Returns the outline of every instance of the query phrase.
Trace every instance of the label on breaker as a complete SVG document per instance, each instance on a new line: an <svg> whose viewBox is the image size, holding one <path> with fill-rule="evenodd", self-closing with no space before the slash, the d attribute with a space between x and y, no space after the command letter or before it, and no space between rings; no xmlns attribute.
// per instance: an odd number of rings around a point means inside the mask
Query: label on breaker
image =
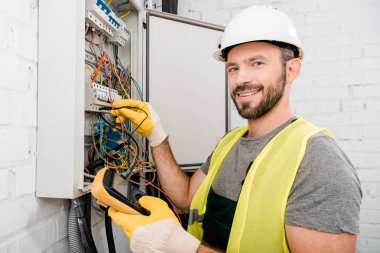
<svg viewBox="0 0 380 253"><path fill-rule="evenodd" d="M85 111L97 112L101 111L100 108L103 107L110 107L110 100L117 100L123 98L119 95L117 90L108 88L107 86L103 86L96 83L90 82L86 82L85 89Z"/></svg>
<svg viewBox="0 0 380 253"><path fill-rule="evenodd" d="M92 87L95 92L96 96L97 99L108 102L109 102L110 98L112 101L115 100L121 99L121 97L118 93L117 90L109 88L105 86L100 85L96 83L94 83L93 82Z"/></svg>

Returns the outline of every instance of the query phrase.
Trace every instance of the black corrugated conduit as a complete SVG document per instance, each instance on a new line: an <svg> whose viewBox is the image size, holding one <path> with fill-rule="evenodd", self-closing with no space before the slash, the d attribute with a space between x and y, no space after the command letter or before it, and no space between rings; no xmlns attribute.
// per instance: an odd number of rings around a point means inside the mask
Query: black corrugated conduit
<svg viewBox="0 0 380 253"><path fill-rule="evenodd" d="M97 253L96 247L92 236L91 229L91 195L89 194L82 197L77 198L72 200L69 214L68 225L69 244L70 248L70 252L75 253Z"/></svg>
<svg viewBox="0 0 380 253"><path fill-rule="evenodd" d="M75 208L73 202L75 200L71 200L71 204L69 212L68 223L68 232L69 244L70 252L73 253L85 253L82 241L78 223L77 220Z"/></svg>

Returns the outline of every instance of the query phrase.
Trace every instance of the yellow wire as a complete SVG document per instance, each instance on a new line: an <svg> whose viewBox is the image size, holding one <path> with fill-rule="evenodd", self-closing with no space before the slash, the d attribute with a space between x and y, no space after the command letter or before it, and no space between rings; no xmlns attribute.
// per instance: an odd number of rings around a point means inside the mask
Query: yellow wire
<svg viewBox="0 0 380 253"><path fill-rule="evenodd" d="M128 12L119 17L121 19L129 15L131 11L130 9Z"/></svg>
<svg viewBox="0 0 380 253"><path fill-rule="evenodd" d="M114 68L114 72L117 77L119 83L124 92L128 99L129 98L130 98L127 92L124 87L124 85L123 85L119 76L116 71L115 66Z"/></svg>
<svg viewBox="0 0 380 253"><path fill-rule="evenodd" d="M129 146L129 148L132 152L133 150L133 156L132 154L133 157L132 164L135 163L136 159L136 158L138 155L135 148L133 146Z"/></svg>
<svg viewBox="0 0 380 253"><path fill-rule="evenodd" d="M124 87L124 86L121 81L120 77L117 73L115 66L116 66L116 60L114 57L114 60L113 69L116 76L120 85L124 92L127 97L127 98L131 98L130 97Z"/></svg>
<svg viewBox="0 0 380 253"><path fill-rule="evenodd" d="M107 7L112 1L114 0L109 0L107 4Z"/></svg>
<svg viewBox="0 0 380 253"><path fill-rule="evenodd" d="M103 76L101 72L100 75L100 85L103 85Z"/></svg>
<svg viewBox="0 0 380 253"><path fill-rule="evenodd" d="M118 166L111 166L108 161L101 156L95 144L96 143L94 135L93 128L94 122L92 121L91 133L93 142L93 147L94 147L96 152L101 159L105 162L105 167L116 169L122 168L123 169L128 169L130 168Z"/></svg>

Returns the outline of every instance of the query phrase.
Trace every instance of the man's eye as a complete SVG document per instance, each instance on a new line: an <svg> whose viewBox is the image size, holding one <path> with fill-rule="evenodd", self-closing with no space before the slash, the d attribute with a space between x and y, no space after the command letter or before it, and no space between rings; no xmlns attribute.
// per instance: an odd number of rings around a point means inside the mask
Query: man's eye
<svg viewBox="0 0 380 253"><path fill-rule="evenodd" d="M254 66L259 66L264 64L264 62L260 61L255 61L251 64Z"/></svg>
<svg viewBox="0 0 380 253"><path fill-rule="evenodd" d="M231 67L227 69L227 72L232 73L230 72L234 72L238 69L235 67Z"/></svg>

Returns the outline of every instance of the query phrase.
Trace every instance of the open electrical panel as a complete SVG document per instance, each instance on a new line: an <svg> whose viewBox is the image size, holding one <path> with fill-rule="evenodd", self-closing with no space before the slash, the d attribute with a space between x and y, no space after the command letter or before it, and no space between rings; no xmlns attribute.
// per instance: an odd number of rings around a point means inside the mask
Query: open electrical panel
<svg viewBox="0 0 380 253"><path fill-rule="evenodd" d="M223 28L216 26L144 9L142 2L130 0L66 0L63 5L58 1L40 0L39 5L39 63L37 153L37 196L42 197L67 198L76 198L90 191L93 178L97 171L105 166L114 169L131 182L142 185L154 178L154 165L151 159L146 141L128 121L122 125L115 123L115 119L109 113L113 100L129 98L153 102L169 134L175 141L172 146L174 153L178 153L185 169L188 164L196 166L203 162L218 140L228 129L228 103L224 72L224 66L201 58L188 58L197 55L201 57L210 57L212 49L216 48ZM181 94L174 92L181 89L181 85L197 92L180 99ZM193 132L189 131L185 133L178 130L189 126L179 124L183 116L183 122L193 122ZM219 102L210 104L204 92L212 92ZM209 106L210 115L202 111L202 104ZM222 125L215 129L210 129L208 125ZM185 64L178 52L184 52L182 56L187 59ZM202 145L201 141L207 141L208 145ZM203 124L200 120L208 115ZM206 73L195 73L206 69ZM202 156L198 155L197 149L202 152ZM175 42L168 46L167 41Z"/></svg>

